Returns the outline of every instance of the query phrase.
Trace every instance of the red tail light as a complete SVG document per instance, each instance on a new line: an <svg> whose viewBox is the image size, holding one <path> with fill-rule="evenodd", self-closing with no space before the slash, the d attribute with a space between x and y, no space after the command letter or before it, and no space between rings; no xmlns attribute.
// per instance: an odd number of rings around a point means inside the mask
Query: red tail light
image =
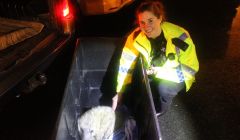
<svg viewBox="0 0 240 140"><path fill-rule="evenodd" d="M67 8L63 9L63 16L66 17L69 15L69 7L65 7Z"/></svg>
<svg viewBox="0 0 240 140"><path fill-rule="evenodd" d="M54 12L57 18L61 20L70 19L68 18L73 18L73 12L72 14L73 10L72 11L71 6L68 1L69 0L61 0L63 1L59 2L55 5Z"/></svg>
<svg viewBox="0 0 240 140"><path fill-rule="evenodd" d="M70 8L67 0L64 0L63 4L63 8L62 13L64 18L72 18L72 16Z"/></svg>
<svg viewBox="0 0 240 140"><path fill-rule="evenodd" d="M70 2L71 1L65 0L61 0L53 6L56 8L54 8L55 18L57 23L58 29L60 29L66 34L71 34L73 32L74 28L74 9Z"/></svg>

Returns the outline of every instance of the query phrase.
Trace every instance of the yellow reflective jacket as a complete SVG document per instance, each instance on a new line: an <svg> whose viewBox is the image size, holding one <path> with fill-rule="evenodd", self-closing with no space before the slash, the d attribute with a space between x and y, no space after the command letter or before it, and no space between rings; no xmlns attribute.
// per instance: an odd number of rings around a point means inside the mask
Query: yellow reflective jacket
<svg viewBox="0 0 240 140"><path fill-rule="evenodd" d="M168 64L170 63L166 63L161 67L157 67L157 73L155 76L156 78L163 79L179 83L183 79L185 83L186 87L186 91L188 91L195 80L195 75L199 69L199 65L195 49L195 46L187 31L181 27L168 22L164 22L160 25L163 32L167 42L166 47L166 56L171 53L175 54L175 59L171 62L178 65L179 63L178 67L172 66ZM144 33L140 31L137 27L128 37L125 43L120 60L120 62L117 80L117 92L123 92L125 85L131 83L133 70L135 66L137 58L141 53L144 57L145 62L147 65L147 67L150 67L151 59L150 54L151 50L151 46L150 42ZM177 46L173 40L177 38L187 43L187 47L183 48L182 46ZM179 69L182 76L179 77Z"/></svg>

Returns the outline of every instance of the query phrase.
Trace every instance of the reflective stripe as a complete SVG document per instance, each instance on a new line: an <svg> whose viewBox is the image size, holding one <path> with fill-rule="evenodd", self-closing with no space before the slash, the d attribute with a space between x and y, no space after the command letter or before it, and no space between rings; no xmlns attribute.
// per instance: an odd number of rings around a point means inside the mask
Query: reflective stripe
<svg viewBox="0 0 240 140"><path fill-rule="evenodd" d="M180 82L183 82L184 80L184 76L182 71L181 70L181 66L183 65L180 65L177 69L177 71L176 71ZM188 37L186 33L182 33L179 38L180 39L184 41L187 37ZM176 48L176 52L179 57L180 54L180 49L177 45L175 48Z"/></svg>
<svg viewBox="0 0 240 140"><path fill-rule="evenodd" d="M131 61L132 61L137 57L134 55L132 55L126 52L123 52L122 55L124 59Z"/></svg>
<svg viewBox="0 0 240 140"><path fill-rule="evenodd" d="M133 69L125 68L127 67L120 66L119 68L119 72L124 73L132 73L133 71Z"/></svg>
<svg viewBox="0 0 240 140"><path fill-rule="evenodd" d="M148 50L142 45L137 41L135 41L134 44L135 48L144 56L148 66L149 64L150 66L150 60L151 62L150 58L151 59L149 56Z"/></svg>
<svg viewBox="0 0 240 140"><path fill-rule="evenodd" d="M180 52L180 48L176 46L175 49L176 47L176 52L179 57Z"/></svg>
<svg viewBox="0 0 240 140"><path fill-rule="evenodd" d="M178 74L176 70L177 69L170 68L156 67L154 68L157 70L156 77L160 79L163 79L178 83L179 83L181 82L178 76Z"/></svg>
<svg viewBox="0 0 240 140"><path fill-rule="evenodd" d="M120 92L126 83L127 84L131 82L131 77L133 70L133 65L135 64L135 60L137 56L132 50L126 47L123 50L122 55L120 59L120 63L118 71L117 86L117 92Z"/></svg>
<svg viewBox="0 0 240 140"><path fill-rule="evenodd" d="M193 76L198 72L188 66L183 64L181 64L182 70L183 70Z"/></svg>
<svg viewBox="0 0 240 140"><path fill-rule="evenodd" d="M182 33L179 37L179 39L183 40L183 41L188 38L187 34L186 33ZM179 57L180 52L180 48L178 46L174 47L176 48L176 52Z"/></svg>
<svg viewBox="0 0 240 140"><path fill-rule="evenodd" d="M179 38L180 39L184 41L187 37L188 39L188 35L186 33L182 33Z"/></svg>
<svg viewBox="0 0 240 140"><path fill-rule="evenodd" d="M179 67L181 66L177 67L176 72L177 72L177 76L178 76L180 82L183 82L185 80L184 77L182 70L181 72L181 67Z"/></svg>

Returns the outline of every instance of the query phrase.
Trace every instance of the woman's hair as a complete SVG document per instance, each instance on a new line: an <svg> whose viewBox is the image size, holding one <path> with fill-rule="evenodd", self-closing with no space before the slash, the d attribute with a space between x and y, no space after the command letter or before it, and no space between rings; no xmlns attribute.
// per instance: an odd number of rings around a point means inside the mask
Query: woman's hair
<svg viewBox="0 0 240 140"><path fill-rule="evenodd" d="M162 20L164 21L166 20L164 7L162 3L158 1L146 1L142 3L141 3L138 7L136 11L136 17L139 16L137 15L146 11L152 12L157 18L161 18L159 17L162 16Z"/></svg>

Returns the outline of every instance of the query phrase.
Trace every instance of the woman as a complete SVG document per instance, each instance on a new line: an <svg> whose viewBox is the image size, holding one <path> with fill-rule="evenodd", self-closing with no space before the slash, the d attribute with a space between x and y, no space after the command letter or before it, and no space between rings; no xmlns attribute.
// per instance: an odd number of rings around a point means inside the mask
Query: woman
<svg viewBox="0 0 240 140"><path fill-rule="evenodd" d="M155 103L155 108L159 115L163 114L170 107L172 100L177 94L180 91L185 88L186 91L188 91L195 80L195 75L199 69L199 65L195 49L195 46L190 36L186 30L178 26L171 23L165 21L165 17L164 8L161 2L155 1L150 1L144 2L137 8L136 14L138 22L139 27L134 30L128 37L123 49L123 51L120 60L120 64L118 73L117 86L117 94L113 98L112 108L116 109L118 103L121 99L121 96L124 90L124 88L127 84L131 83L132 72L135 67L136 61L138 56L142 55L144 60L146 71L149 77L150 84L152 89L156 89L159 96L157 97L160 102L159 104Z"/></svg>

